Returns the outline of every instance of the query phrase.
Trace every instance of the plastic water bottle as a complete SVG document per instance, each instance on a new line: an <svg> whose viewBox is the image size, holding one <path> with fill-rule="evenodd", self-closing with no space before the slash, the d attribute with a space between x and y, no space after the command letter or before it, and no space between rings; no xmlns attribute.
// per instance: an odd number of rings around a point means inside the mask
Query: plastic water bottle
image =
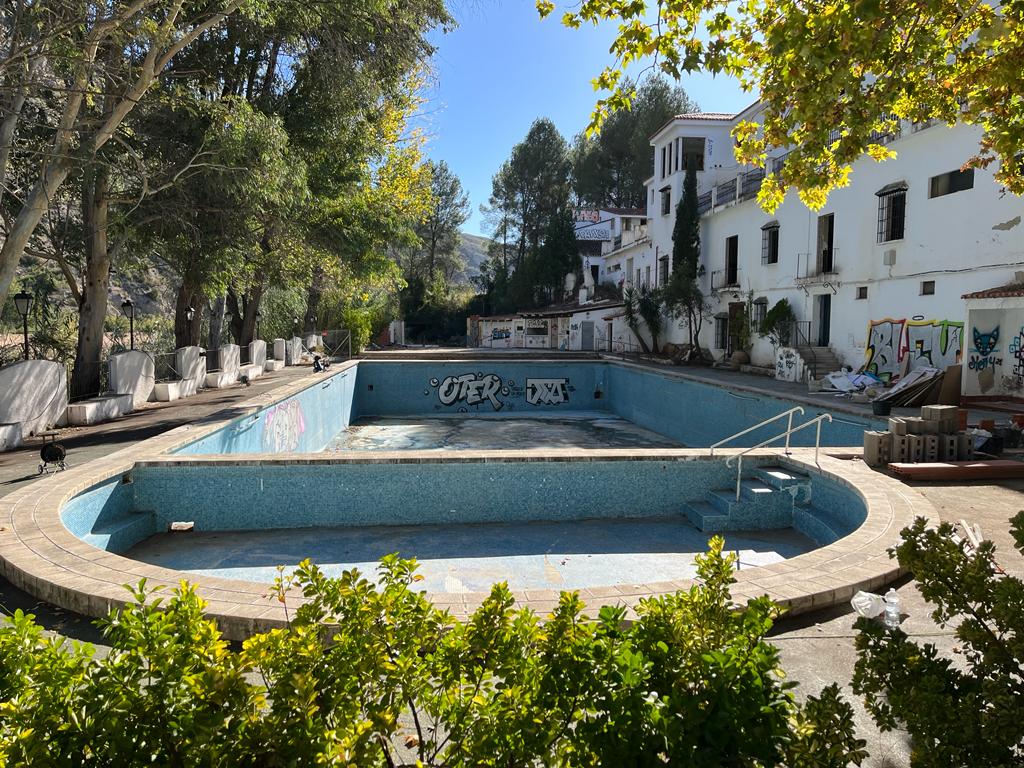
<svg viewBox="0 0 1024 768"><path fill-rule="evenodd" d="M899 597L895 589L890 589L885 596L884 624L889 628L898 628L900 625L901 617L900 602Z"/></svg>

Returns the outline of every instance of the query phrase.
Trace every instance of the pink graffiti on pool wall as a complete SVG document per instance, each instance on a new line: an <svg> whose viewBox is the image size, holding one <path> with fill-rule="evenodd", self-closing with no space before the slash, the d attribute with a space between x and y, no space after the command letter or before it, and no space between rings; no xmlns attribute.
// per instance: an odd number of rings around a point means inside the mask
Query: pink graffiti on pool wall
<svg viewBox="0 0 1024 768"><path fill-rule="evenodd" d="M302 435L305 431L305 424L300 403L294 399L279 404L269 409L266 414L263 436L263 444L265 452L287 452L294 451L298 446Z"/></svg>

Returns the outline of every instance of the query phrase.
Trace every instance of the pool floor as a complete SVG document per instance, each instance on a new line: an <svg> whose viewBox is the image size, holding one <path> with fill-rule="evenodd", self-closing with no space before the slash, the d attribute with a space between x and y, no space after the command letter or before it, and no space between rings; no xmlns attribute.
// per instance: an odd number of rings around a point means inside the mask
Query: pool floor
<svg viewBox="0 0 1024 768"><path fill-rule="evenodd" d="M417 586L430 592L486 592L495 582L506 581L512 589L569 589L685 579L695 576L693 557L705 549L709 537L683 518L669 518L487 524L348 527L252 531L171 533L152 536L124 555L151 564L197 574L269 583L277 576L277 565L293 566L308 556L333 577L354 566L371 575L380 557L393 552L419 560L423 579ZM796 530L736 532L725 535L728 549L738 552L740 568L766 565L810 551L816 545Z"/></svg>
<svg viewBox="0 0 1024 768"><path fill-rule="evenodd" d="M475 414L471 416L369 417L360 419L336 437L326 450L333 451L413 450L433 449L470 450L577 447L582 448L677 448L683 446L655 432L644 429L626 420L600 412L583 412L558 417L482 416Z"/></svg>

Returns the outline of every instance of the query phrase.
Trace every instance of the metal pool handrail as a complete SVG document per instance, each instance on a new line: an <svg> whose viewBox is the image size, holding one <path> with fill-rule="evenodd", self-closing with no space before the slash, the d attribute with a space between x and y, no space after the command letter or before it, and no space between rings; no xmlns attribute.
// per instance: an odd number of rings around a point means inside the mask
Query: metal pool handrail
<svg viewBox="0 0 1024 768"><path fill-rule="evenodd" d="M785 432L786 442L785 450L788 456L789 450L789 435L793 430L792 422L794 413L799 412L802 416L804 413L804 408L800 406L795 407L764 420L753 426L717 442L710 447L710 456L714 455L715 448L719 447L737 438L747 434L782 418L788 416L787 432Z"/></svg>
<svg viewBox="0 0 1024 768"><path fill-rule="evenodd" d="M789 429L784 433L776 436L744 450L727 458L725 467L729 467L735 458L737 463L736 499L739 500L741 494L742 466L743 456L752 451L764 447L785 436L787 440L787 449L790 435L812 425L817 425L815 447L815 462L817 466L820 443L820 431L822 421L827 420L831 423L833 419L829 413L823 413L809 421Z"/></svg>

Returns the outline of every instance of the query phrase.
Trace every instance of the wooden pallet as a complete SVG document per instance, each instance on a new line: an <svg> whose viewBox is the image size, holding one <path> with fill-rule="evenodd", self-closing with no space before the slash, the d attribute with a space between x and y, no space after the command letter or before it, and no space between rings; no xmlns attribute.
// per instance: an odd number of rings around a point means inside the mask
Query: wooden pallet
<svg viewBox="0 0 1024 768"><path fill-rule="evenodd" d="M898 476L918 480L959 480L1024 479L1024 462L1011 460L988 460L986 461L938 462L926 463L890 463L887 468Z"/></svg>

